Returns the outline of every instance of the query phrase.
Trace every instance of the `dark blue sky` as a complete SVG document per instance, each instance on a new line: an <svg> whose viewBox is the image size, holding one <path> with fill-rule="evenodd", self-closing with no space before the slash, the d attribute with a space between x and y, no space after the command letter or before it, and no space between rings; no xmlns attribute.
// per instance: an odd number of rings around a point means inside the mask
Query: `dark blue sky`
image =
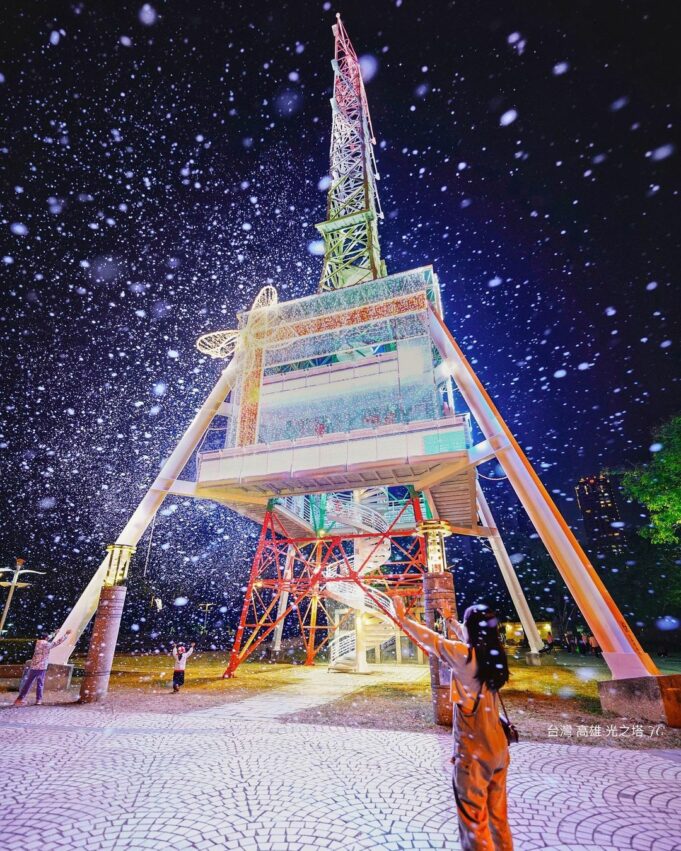
<svg viewBox="0 0 681 851"><path fill-rule="evenodd" d="M273 282L284 299L315 292L321 261L308 250L326 207L318 185L328 169L333 6L320 2L199 3L49 2L14 10L3 28L2 95L4 99L2 224L3 284L0 332L3 384L0 453L3 522L0 538L2 563L20 554L61 574L60 591L66 598L98 561L216 378L217 365L202 361L193 345L200 332L228 326L265 283ZM338 8L371 76L366 85L379 146L383 254L391 272L433 262L443 287L447 321L561 507L576 521L573 487L579 475L648 458L651 426L680 409L678 383L679 166L676 4L644 2L349 2ZM159 518L155 557L186 588L246 575L255 530L221 508L180 504L175 513Z"/></svg>

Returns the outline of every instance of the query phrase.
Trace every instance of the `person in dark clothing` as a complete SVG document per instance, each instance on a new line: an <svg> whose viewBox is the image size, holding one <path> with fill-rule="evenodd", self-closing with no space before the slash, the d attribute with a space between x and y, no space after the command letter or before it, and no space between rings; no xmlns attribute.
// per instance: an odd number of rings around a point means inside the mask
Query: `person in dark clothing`
<svg viewBox="0 0 681 851"><path fill-rule="evenodd" d="M550 630L547 634L544 645L539 652L542 653L546 653L550 654L554 647L555 643L554 638Z"/></svg>

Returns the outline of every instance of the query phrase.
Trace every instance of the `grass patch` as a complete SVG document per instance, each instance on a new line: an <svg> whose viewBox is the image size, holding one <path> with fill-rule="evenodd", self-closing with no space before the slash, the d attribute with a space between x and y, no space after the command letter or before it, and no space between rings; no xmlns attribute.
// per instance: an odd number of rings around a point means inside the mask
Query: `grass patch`
<svg viewBox="0 0 681 851"><path fill-rule="evenodd" d="M106 704L113 712L117 710L144 713L182 713L234 702L295 682L301 677L301 667L293 665L254 662L239 666L236 678L222 679L226 664L226 655L220 652L196 652L187 662L185 685L178 696L172 693L173 658L166 655L140 655L116 654L113 664ZM66 692L46 692L46 704L73 704L78 696L85 656L73 657L74 673L71 689ZM0 686L0 693L16 689L7 682ZM98 705L93 704L79 707L85 711Z"/></svg>
<svg viewBox="0 0 681 851"><path fill-rule="evenodd" d="M504 691L504 698L509 714L521 733L521 741L595 745L622 748L681 748L681 730L663 729L652 735L654 725L634 718L619 718L602 712L599 699L597 681L607 677L604 672L584 668L573 670L559 666L530 667L510 659L512 679ZM292 722L394 730L432 732L444 730L433 723L429 680L411 684L381 683L369 685L361 691L316 708L287 716L286 720ZM634 724L642 724L643 736L635 735ZM617 727L618 735L606 735L607 728Z"/></svg>
<svg viewBox="0 0 681 851"><path fill-rule="evenodd" d="M296 681L296 670L295 666L253 662L240 666L235 677L224 680L223 676L226 665L226 659L224 653L196 652L187 662L184 686L182 692L183 696L195 695L194 704L201 694L211 705L241 700L258 693L283 686ZM151 688L155 693L171 693L172 685L173 659L162 656L121 656L115 658L110 681L111 696L115 701L117 693L134 690L139 694Z"/></svg>
<svg viewBox="0 0 681 851"><path fill-rule="evenodd" d="M629 748L681 748L681 730L662 729L659 735L651 735L652 724L633 718L620 718L602 713L598 693L598 681L609 677L603 663L566 666L572 661L568 657L560 664L543 667L528 667L523 661L510 658L511 679L503 693L510 716L521 732L521 740ZM188 662L185 686L179 695L173 695L171 687L173 659L167 655L116 655L114 662L107 704L111 709L143 713L182 713L234 702L297 682L304 688L315 689L314 679L309 677L310 669L299 665L250 662L238 667L236 679L222 679L227 657L221 652L196 652ZM433 723L429 679L425 668L423 678L416 682L393 682L360 677L360 689L327 704L287 716L281 721L404 731L445 732ZM76 675L70 692L47 692L47 703L74 703L80 682ZM627 735L606 735L606 727L630 729ZM77 670L84 664L84 656L73 659ZM641 723L643 736L633 734L634 725ZM594 731L586 735L578 732L579 728ZM8 684L0 687L0 692L10 690ZM320 673L327 666L319 665Z"/></svg>

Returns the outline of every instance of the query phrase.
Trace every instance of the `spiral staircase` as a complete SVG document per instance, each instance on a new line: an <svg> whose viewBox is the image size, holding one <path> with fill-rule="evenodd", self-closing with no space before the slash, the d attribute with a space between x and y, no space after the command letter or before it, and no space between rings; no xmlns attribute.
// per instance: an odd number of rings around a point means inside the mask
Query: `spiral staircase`
<svg viewBox="0 0 681 851"><path fill-rule="evenodd" d="M379 658L382 649L396 638L395 625L385 613L394 611L390 596L371 587L371 596L349 576L349 567L360 576L373 573L389 561L391 554L391 539L382 537L398 514L402 504L390 500L387 488L373 487L352 492L339 492L327 494L324 511L324 525L327 531L357 533L380 533L375 537L359 538L355 539L355 552L346 559L329 564L324 573L326 580L323 587L323 596L337 604L336 615L341 619L350 609L355 615L336 630L329 644L329 671L366 672L366 651L373 649ZM310 498L302 495L280 497L277 501L277 510L287 523L308 531L318 522ZM357 630L361 632L361 649L358 654ZM407 516L404 521L413 524L413 519Z"/></svg>
<svg viewBox="0 0 681 851"><path fill-rule="evenodd" d="M395 638L395 626L385 612L395 613L391 598L383 592L372 588L371 596L353 580L342 581L342 577L348 575L348 562L341 561L330 564L324 574L329 581L324 585L324 595L339 604L338 616L349 609L355 612L355 623L352 628L338 628L329 644L329 670L362 672L366 671L365 650L375 649L380 655L380 647ZM342 495L334 495L327 503L327 515L334 520L362 531L385 532L389 525L383 513L387 505L387 492L380 488L373 488L361 494L360 498L346 498ZM356 539L355 552L349 561L354 571L361 575L372 573L389 561L391 553L390 539L377 537ZM358 655L357 631L361 629L363 649Z"/></svg>

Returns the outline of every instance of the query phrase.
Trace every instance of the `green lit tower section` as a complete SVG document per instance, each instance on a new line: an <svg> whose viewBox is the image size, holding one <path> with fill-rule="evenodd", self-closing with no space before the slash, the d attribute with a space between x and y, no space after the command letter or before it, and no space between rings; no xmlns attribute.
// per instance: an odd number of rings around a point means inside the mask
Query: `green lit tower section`
<svg viewBox="0 0 681 851"><path fill-rule="evenodd" d="M330 171L331 181L327 202L327 220L315 226L323 236L325 252L319 291L333 290L365 282L386 276L385 263L381 260L377 224L382 215L375 182L379 179L373 149L375 142L358 58L338 14L333 30L335 38L335 54L332 64L334 75L333 95L331 102L333 116L330 152Z"/></svg>

